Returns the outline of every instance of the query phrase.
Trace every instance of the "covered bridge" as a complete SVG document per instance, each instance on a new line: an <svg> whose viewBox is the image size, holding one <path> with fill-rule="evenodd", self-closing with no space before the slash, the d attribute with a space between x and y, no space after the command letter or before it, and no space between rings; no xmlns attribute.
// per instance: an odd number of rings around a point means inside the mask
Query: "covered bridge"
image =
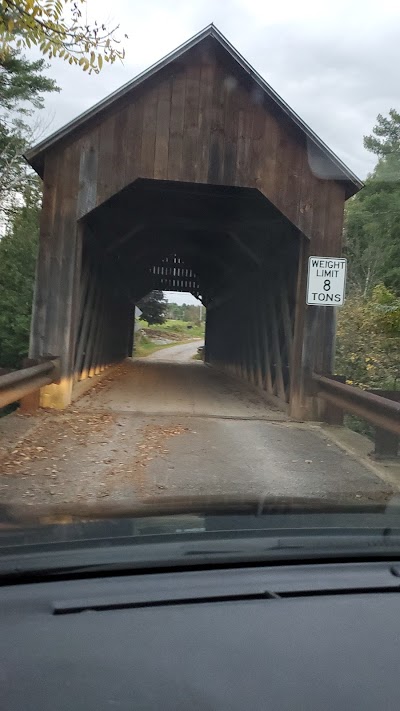
<svg viewBox="0 0 400 711"><path fill-rule="evenodd" d="M212 24L119 90L29 151L26 158L43 179L44 193L30 343L30 357L61 356L61 381L42 390L42 405L62 408L71 402L77 382L132 354L134 304L153 289L190 291L206 305L206 362L244 379L261 388L296 417L305 417L310 407L306 378L310 369L331 372L334 344L334 308L305 306L306 268L308 255L337 256L341 254L344 201L361 187L361 183L269 86Z"/></svg>

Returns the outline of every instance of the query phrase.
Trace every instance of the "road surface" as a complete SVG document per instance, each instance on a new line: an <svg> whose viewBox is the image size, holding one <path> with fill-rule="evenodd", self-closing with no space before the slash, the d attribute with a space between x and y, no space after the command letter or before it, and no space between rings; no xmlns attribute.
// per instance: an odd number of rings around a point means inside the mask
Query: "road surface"
<svg viewBox="0 0 400 711"><path fill-rule="evenodd" d="M384 501L392 495L393 489L372 467L345 453L322 428L289 421L284 413L270 405L263 395L241 383L191 358L199 343L192 343L164 349L145 359L129 360L111 372L94 388L66 411L41 413L31 419L19 443L10 452L0 423L0 500L6 503L47 504L95 503L104 499L129 505L156 496L228 495L333 497L354 501ZM9 435L14 421L21 434L22 416L13 416L3 428Z"/></svg>
<svg viewBox="0 0 400 711"><path fill-rule="evenodd" d="M157 415L170 415L243 418L285 420L286 416L276 407L271 406L262 394L251 390L246 384L228 377L192 358L202 341L165 348L145 358L129 360L118 378L113 379L107 386L89 392L76 403L76 407L83 410L94 407L111 412Z"/></svg>
<svg viewBox="0 0 400 711"><path fill-rule="evenodd" d="M176 346L170 346L164 349L157 351L146 357L146 361L157 362L185 362L190 361L197 352L198 348L204 344L204 340L200 339L196 339L188 343L181 344Z"/></svg>

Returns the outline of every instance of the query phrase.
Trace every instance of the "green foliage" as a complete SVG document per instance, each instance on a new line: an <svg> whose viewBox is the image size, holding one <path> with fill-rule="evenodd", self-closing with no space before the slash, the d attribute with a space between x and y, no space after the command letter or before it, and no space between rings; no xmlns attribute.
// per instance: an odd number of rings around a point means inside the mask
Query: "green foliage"
<svg viewBox="0 0 400 711"><path fill-rule="evenodd" d="M400 389L400 125L400 114L392 109L387 117L379 115L371 136L364 137L364 146L378 157L377 165L366 181L365 188L347 203L345 217L345 234L346 254L349 259L348 297L345 304L338 312L336 372L345 375L348 383L371 389ZM372 428L364 421L352 416L346 416L346 424L357 432L371 436Z"/></svg>
<svg viewBox="0 0 400 711"><path fill-rule="evenodd" d="M180 341L167 344L161 344L155 341L152 341L150 336L147 334L147 329L142 333L138 332L135 334L134 353L134 357L142 358L147 356L156 351L177 345Z"/></svg>
<svg viewBox="0 0 400 711"><path fill-rule="evenodd" d="M0 0L0 62L7 54L11 45L16 42L17 48L30 48L35 45L42 54L50 58L57 57L73 65L78 65L85 71L99 73L103 65L103 60L110 63L123 59L125 54L115 36L118 27L108 28L105 24L89 23L83 18L82 7L86 7L86 0Z"/></svg>
<svg viewBox="0 0 400 711"><path fill-rule="evenodd" d="M37 60L32 62L28 60L15 50L10 49L6 56L1 60L0 87L0 103L2 111L14 111L17 109L19 113L30 114L28 107L21 105L21 102L28 102L36 109L43 108L43 93L55 91L60 91L53 79L43 76L43 72L46 67L44 59Z"/></svg>
<svg viewBox="0 0 400 711"><path fill-rule="evenodd" d="M196 338L204 337L204 324L198 324L177 320L167 319L164 324L146 327L135 333L134 346L134 353L135 357L145 357L155 351L188 342ZM169 343L162 343L161 339L169 340Z"/></svg>
<svg viewBox="0 0 400 711"><path fill-rule="evenodd" d="M349 285L367 295L377 283L382 282L400 294L400 184L394 182L386 183L378 181L373 177L367 180L364 189L347 203L345 228L346 242L346 254L349 259Z"/></svg>
<svg viewBox="0 0 400 711"><path fill-rule="evenodd" d="M0 242L0 367L16 368L20 366L22 358L27 355L35 264L38 238L41 191L38 179L27 167L22 154L33 137L32 116L34 111L43 107L43 93L58 90L53 80L42 75L46 64L42 59L31 62L22 56L18 50L8 48L7 53L0 53L0 220L6 231Z"/></svg>
<svg viewBox="0 0 400 711"><path fill-rule="evenodd" d="M175 303L168 303L166 310L167 318L172 319L184 321L198 322L204 320L205 311L203 306L192 305L194 304L189 305L185 304L179 305Z"/></svg>
<svg viewBox="0 0 400 711"><path fill-rule="evenodd" d="M154 290L140 301L138 302L137 306L141 309L142 313L139 320L146 321L149 325L162 324L165 320L166 302L162 291Z"/></svg>
<svg viewBox="0 0 400 711"><path fill-rule="evenodd" d="M400 114L391 109L388 118L379 115L371 136L365 137L364 142L366 148L378 156L378 162L371 176L367 179L365 188L347 203L345 219L346 252L349 259L349 285L351 289L362 292L364 296L369 295L376 284L382 283L400 295Z"/></svg>
<svg viewBox="0 0 400 711"><path fill-rule="evenodd" d="M25 191L23 206L17 210L5 236L0 241L0 367L6 367L15 368L20 367L22 358L27 355L28 347L34 276L39 229L40 194L38 184L34 189L30 188Z"/></svg>
<svg viewBox="0 0 400 711"><path fill-rule="evenodd" d="M388 389L400 389L400 298L381 284L373 289L370 298L354 293L348 297L344 306L339 310L337 336L336 371L346 376L347 382L365 388Z"/></svg>
<svg viewBox="0 0 400 711"><path fill-rule="evenodd" d="M195 338L204 336L205 328L205 323L198 323L171 319L167 319L162 325L145 329L146 333L156 337L161 337L181 340L185 338Z"/></svg>
<svg viewBox="0 0 400 711"><path fill-rule="evenodd" d="M400 148L400 114L394 109L390 109L389 114L389 118L385 117L380 113L377 117L377 123L373 130L373 135L364 137L364 145L366 149L376 154L381 158L390 156L394 154L399 154Z"/></svg>
<svg viewBox="0 0 400 711"><path fill-rule="evenodd" d="M35 136L35 132L32 126L32 115L34 111L43 107L43 92L59 91L54 81L46 77L42 73L46 66L44 60L28 61L15 50L10 51L0 65L0 214L4 221L13 211L15 203L15 193L24 191L28 184L35 180L33 173L29 170L22 154Z"/></svg>

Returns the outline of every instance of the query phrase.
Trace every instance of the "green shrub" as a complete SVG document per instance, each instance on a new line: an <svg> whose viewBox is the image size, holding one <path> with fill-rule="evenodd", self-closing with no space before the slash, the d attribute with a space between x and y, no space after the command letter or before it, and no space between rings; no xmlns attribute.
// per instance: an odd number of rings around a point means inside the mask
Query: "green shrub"
<svg viewBox="0 0 400 711"><path fill-rule="evenodd" d="M336 372L345 375L348 383L367 389L400 389L400 299L382 284L374 288L370 299L358 294L350 295L339 312L337 333Z"/></svg>

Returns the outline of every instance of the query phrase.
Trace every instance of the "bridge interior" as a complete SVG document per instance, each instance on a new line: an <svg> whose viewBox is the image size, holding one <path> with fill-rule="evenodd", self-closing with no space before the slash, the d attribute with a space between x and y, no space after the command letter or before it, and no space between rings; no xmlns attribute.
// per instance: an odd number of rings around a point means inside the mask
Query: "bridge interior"
<svg viewBox="0 0 400 711"><path fill-rule="evenodd" d="M206 361L236 375L265 390L283 404L289 401L295 298L301 233L258 190L151 180L137 180L93 210L81 221L82 259L78 328L74 364L75 381L102 371L104 366L130 355L132 351L134 305L152 289L190 292L202 301L207 310L206 329Z"/></svg>

